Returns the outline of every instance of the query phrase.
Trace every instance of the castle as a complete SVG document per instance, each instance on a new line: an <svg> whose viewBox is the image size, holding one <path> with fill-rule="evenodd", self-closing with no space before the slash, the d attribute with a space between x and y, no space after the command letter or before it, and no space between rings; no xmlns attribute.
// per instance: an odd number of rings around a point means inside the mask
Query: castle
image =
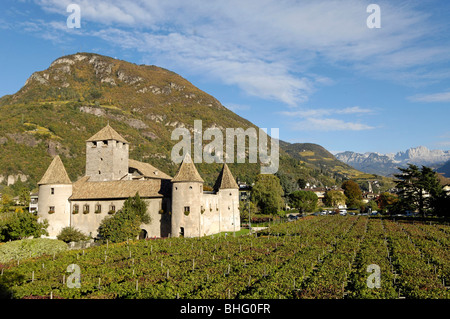
<svg viewBox="0 0 450 319"><path fill-rule="evenodd" d="M96 238L99 225L104 218L112 215L122 207L126 199L137 194L148 203L148 212L151 218L151 224L142 224L140 237L199 237L226 231L240 231L239 196L238 187L227 165L224 164L212 191L203 191L203 180L199 174L189 154L185 156L176 174L173 178L149 164L137 161L129 158L129 143L108 124L108 125L86 141L86 167L85 176L72 183L59 156L55 157L39 182L38 209L38 220L47 219L49 223L48 232L50 238L55 238L63 228L70 226Z"/></svg>

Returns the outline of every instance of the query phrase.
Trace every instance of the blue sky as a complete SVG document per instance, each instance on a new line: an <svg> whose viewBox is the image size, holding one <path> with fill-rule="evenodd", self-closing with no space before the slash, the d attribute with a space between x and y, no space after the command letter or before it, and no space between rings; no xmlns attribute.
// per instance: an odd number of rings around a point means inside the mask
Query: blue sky
<svg viewBox="0 0 450 319"><path fill-rule="evenodd" d="M279 128L280 139L290 142L316 142L332 152L348 150L359 152L373 151L387 153L423 145L431 149L450 150L450 2L444 0L414 1L313 0L309 1L278 0L233 0L149 1L113 0L33 0L23 1L1 0L0 6L0 96L15 93L33 72L45 69L59 56L81 52L93 52L141 64L157 65L176 72L241 116L264 128ZM67 6L72 3L78 4L81 10L81 28L67 28ZM380 7L381 28L367 28L367 6L372 3Z"/></svg>

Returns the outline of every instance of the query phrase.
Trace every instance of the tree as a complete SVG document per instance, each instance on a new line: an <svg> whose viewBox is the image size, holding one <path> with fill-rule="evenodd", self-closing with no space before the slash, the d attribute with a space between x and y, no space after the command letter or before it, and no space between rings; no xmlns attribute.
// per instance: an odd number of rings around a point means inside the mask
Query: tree
<svg viewBox="0 0 450 319"><path fill-rule="evenodd" d="M377 197L375 201L377 202L378 206L378 207L383 213L391 210L398 201L398 197L397 195L386 192L384 192Z"/></svg>
<svg viewBox="0 0 450 319"><path fill-rule="evenodd" d="M426 213L434 210L439 202L439 198L443 197L443 189L439 182L437 175L430 167L423 166L420 170L418 166L409 163L407 168L398 168L402 173L393 175L399 180L395 180L396 186L399 190L400 207L409 209L410 210L418 210L420 215L424 218Z"/></svg>
<svg viewBox="0 0 450 319"><path fill-rule="evenodd" d="M347 180L341 185L342 189L344 189L344 194L347 198L346 203L348 207L357 207L361 206L362 194L362 192L359 186L355 181L351 180Z"/></svg>
<svg viewBox="0 0 450 319"><path fill-rule="evenodd" d="M339 205L343 205L345 204L347 199L345 195L340 191L336 190L330 190L325 193L324 198L324 203L326 206L333 207L337 208Z"/></svg>
<svg viewBox="0 0 450 319"><path fill-rule="evenodd" d="M112 242L122 242L127 240L136 238L139 234L141 224L147 224L151 222L151 219L147 211L147 203L141 199L138 193L133 197L128 198L124 203L123 207L112 216L103 219L99 226L98 233L101 238L110 240Z"/></svg>
<svg viewBox="0 0 450 319"><path fill-rule="evenodd" d="M19 213L13 213L4 223L2 227L2 236L1 234L2 240L18 240L23 239L29 237L33 237L38 238L42 235L48 235L46 230L48 226L48 221L38 222L38 217L33 215L28 212L21 212Z"/></svg>
<svg viewBox="0 0 450 319"><path fill-rule="evenodd" d="M300 178L297 181L298 186L300 189L304 189L306 187L307 183L308 182L304 179Z"/></svg>
<svg viewBox="0 0 450 319"><path fill-rule="evenodd" d="M371 211L377 211L378 207L378 205L375 200L370 200L369 202L364 205L363 206L361 210L362 210L367 213L369 213Z"/></svg>
<svg viewBox="0 0 450 319"><path fill-rule="evenodd" d="M283 196L283 190L280 184L279 178L274 175L268 174L259 174L255 180L255 184L252 189L252 200L261 210L261 212L268 214L276 214L278 210L282 208L284 204L282 196Z"/></svg>
<svg viewBox="0 0 450 319"><path fill-rule="evenodd" d="M8 194L3 194L2 196L1 203L1 207L0 212L8 212L13 204L12 197Z"/></svg>
<svg viewBox="0 0 450 319"><path fill-rule="evenodd" d="M317 195L312 191L303 191L299 190L301 191L296 191L290 194L289 196L290 202L292 207L298 209L301 213L308 212L312 212L316 210L317 209L318 199Z"/></svg>
<svg viewBox="0 0 450 319"><path fill-rule="evenodd" d="M148 204L143 200L142 201L138 193L136 193L134 197L131 197L126 200L123 205L122 210L128 210L133 213L136 214L140 222L144 224L148 224L152 221L151 220L150 216L147 211Z"/></svg>
<svg viewBox="0 0 450 319"><path fill-rule="evenodd" d="M26 188L22 188L19 193L19 199L20 205L24 206L28 206L30 202L30 190Z"/></svg>

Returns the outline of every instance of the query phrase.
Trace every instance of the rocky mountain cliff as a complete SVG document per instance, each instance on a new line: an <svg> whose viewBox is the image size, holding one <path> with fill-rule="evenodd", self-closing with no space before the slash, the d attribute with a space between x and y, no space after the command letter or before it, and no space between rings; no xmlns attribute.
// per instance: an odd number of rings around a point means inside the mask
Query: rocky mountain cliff
<svg viewBox="0 0 450 319"><path fill-rule="evenodd" d="M0 184L13 179L27 182L31 186L35 185L48 166L53 156L60 155L73 182L84 174L85 158L85 141L108 123L126 139L130 142L130 158L150 163L173 177L178 166L170 160L171 149L178 141L171 140L171 134L175 127L184 127L193 132L194 120L202 120L202 128L217 127L225 133L225 128L257 128L254 124L227 109L217 100L174 72L155 66L139 65L92 53L79 53L58 58L45 70L33 73L17 93L0 98L0 177ZM300 159L285 150L292 144L280 141L280 166L277 175L293 184L299 177L321 185L335 184L335 177L345 177L345 172L340 176L335 175L336 166L321 167L316 163L321 156ZM241 181L251 182L260 171L260 164L229 164L230 168ZM213 186L221 165L201 163L196 165L208 185ZM361 173L351 168L351 175L356 176Z"/></svg>
<svg viewBox="0 0 450 319"><path fill-rule="evenodd" d="M373 152L369 152L362 154L348 151L336 154L336 158L345 163L357 169L367 173L376 174L387 176L398 173L397 167L406 167L408 163L433 167L438 167L450 159L450 151L436 150L431 150L423 146L408 149L408 150L395 153L383 154Z"/></svg>

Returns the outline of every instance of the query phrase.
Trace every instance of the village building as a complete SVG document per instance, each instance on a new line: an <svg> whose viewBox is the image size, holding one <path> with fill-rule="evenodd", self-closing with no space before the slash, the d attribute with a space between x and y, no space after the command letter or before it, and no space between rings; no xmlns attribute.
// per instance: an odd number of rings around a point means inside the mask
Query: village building
<svg viewBox="0 0 450 319"><path fill-rule="evenodd" d="M239 189L228 166L224 164L212 191L203 191L204 182L199 174L189 154L186 155L177 172L173 178L150 164L137 161L129 158L129 143L108 124L103 129L86 141L86 175L75 182L71 181L59 156L55 157L39 183L38 204L38 214L39 220L47 219L49 223L49 237L54 238L66 227L73 227L92 237L96 237L100 223L106 217L114 214L121 209L126 199L138 193L141 198L147 202L151 223L141 225L141 237L199 237L226 231L240 231L239 196Z"/></svg>

